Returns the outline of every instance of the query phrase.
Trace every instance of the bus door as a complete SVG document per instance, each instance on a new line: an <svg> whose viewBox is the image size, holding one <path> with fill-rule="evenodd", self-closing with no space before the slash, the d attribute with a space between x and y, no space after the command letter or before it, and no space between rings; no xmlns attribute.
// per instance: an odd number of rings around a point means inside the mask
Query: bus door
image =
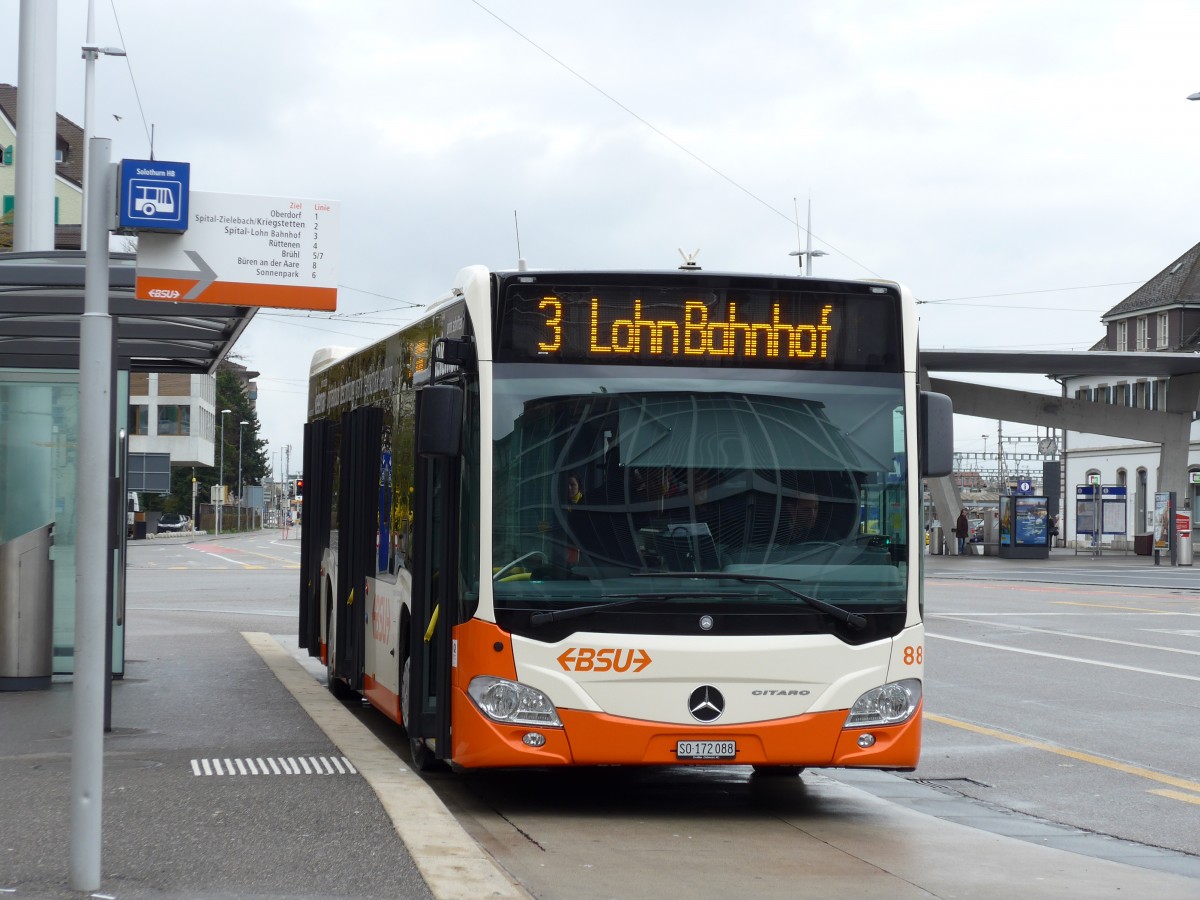
<svg viewBox="0 0 1200 900"><path fill-rule="evenodd" d="M420 391L417 399L418 447L414 499L414 567L409 652L411 656L409 695L409 738L416 744L432 739L435 758L445 759L450 757L450 695L452 656L451 630L460 621L456 559L458 526L457 519L460 463L458 450L461 431L462 390L458 385L438 384Z"/></svg>
<svg viewBox="0 0 1200 900"><path fill-rule="evenodd" d="M333 463L333 423L328 420L319 420L304 425L304 446L303 479L305 486L302 513L300 580L300 599L299 646L308 650L310 656L319 656L321 652L321 594L320 571L323 550L330 543Z"/></svg>
<svg viewBox="0 0 1200 900"><path fill-rule="evenodd" d="M378 479L382 441L383 411L375 407L362 407L343 415L339 467L337 578L332 615L334 631L332 674L343 680L354 690L361 691L364 660L367 616L369 605L366 595L366 577L374 573L375 547L378 525Z"/></svg>

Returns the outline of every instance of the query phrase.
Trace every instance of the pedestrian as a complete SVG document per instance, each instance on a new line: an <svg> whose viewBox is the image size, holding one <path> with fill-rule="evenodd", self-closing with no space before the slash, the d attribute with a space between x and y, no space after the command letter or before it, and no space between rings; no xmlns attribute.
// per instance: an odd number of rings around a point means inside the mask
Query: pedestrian
<svg viewBox="0 0 1200 900"><path fill-rule="evenodd" d="M970 526L965 509L962 509L955 525L954 533L957 538L958 546L958 555L963 555L965 551L965 545L970 533Z"/></svg>
<svg viewBox="0 0 1200 900"><path fill-rule="evenodd" d="M565 517L568 542L564 549L564 562L569 567L580 563L580 533L587 517L586 513L577 508L584 500L580 476L575 472L569 472L566 477L565 486Z"/></svg>

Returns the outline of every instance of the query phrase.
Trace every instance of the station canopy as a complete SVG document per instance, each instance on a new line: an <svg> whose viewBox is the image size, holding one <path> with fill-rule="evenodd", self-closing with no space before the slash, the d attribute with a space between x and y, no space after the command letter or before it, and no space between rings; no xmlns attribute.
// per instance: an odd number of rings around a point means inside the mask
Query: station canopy
<svg viewBox="0 0 1200 900"><path fill-rule="evenodd" d="M935 350L921 349L919 356L921 365L929 372L1040 374L1048 376L1141 376L1168 377L1200 373L1200 354L1156 351L1127 352L1103 351L1043 351Z"/></svg>
<svg viewBox="0 0 1200 900"><path fill-rule="evenodd" d="M213 374L256 313L257 307L134 299L136 259L132 253L112 253L109 266L109 312L113 320L115 368L139 372ZM84 310L85 253L77 251L0 252L0 368L79 369L80 320Z"/></svg>

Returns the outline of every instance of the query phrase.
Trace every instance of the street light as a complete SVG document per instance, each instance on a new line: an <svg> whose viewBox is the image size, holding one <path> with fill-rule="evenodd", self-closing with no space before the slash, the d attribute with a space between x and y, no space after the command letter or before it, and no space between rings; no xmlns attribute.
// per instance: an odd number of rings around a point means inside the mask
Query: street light
<svg viewBox="0 0 1200 900"><path fill-rule="evenodd" d="M219 477L218 492L220 501L217 506L216 515L216 535L220 537L222 516L224 501L223 460L224 438L223 440L225 416L233 411L229 409L221 409L220 434L220 442L218 448L218 452L220 457L219 468Z"/></svg>
<svg viewBox="0 0 1200 900"><path fill-rule="evenodd" d="M273 485L271 506L275 524L278 525L278 521L280 506L280 491L279 468L280 451L277 450L272 452L272 479Z"/></svg>
<svg viewBox="0 0 1200 900"><path fill-rule="evenodd" d="M808 206L805 250L790 251L789 255L797 257L800 268L807 275L812 275L812 258L830 255L826 252L821 250L813 250L811 245L812 241L811 224L811 199L809 199ZM798 214L798 201L794 197L794 205L796 212L796 221L798 246L800 242L800 228Z"/></svg>
<svg viewBox="0 0 1200 900"><path fill-rule="evenodd" d="M242 529L242 508L243 504L242 499L243 484L242 477L242 437L243 429L249 422L245 420L239 421L239 445L238 468L238 525L239 533Z"/></svg>
<svg viewBox="0 0 1200 900"><path fill-rule="evenodd" d="M94 103L94 88L93 79L95 62L99 55L121 57L126 56L126 52L120 47L101 47L95 44L94 0L88 1L85 43L82 47L82 57L85 61L85 98L83 148L82 214L81 223L81 248L87 249L87 229L90 188L88 184L89 142L93 123Z"/></svg>
<svg viewBox="0 0 1200 900"><path fill-rule="evenodd" d="M806 269L805 274L811 275L811 259L814 257L820 257L829 255L826 251L818 250L806 250L802 251L790 251L789 256L799 257L798 262L801 269Z"/></svg>

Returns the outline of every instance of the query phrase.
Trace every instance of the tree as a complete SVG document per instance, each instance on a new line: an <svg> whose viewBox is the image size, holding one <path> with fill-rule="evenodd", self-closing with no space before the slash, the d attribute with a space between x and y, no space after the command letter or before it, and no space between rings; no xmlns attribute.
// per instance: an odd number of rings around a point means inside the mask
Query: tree
<svg viewBox="0 0 1200 900"><path fill-rule="evenodd" d="M198 485L197 503L209 503L212 487L218 483L223 458L224 483L228 486L230 496L235 497L238 489L239 423L243 421L249 423L241 428L241 473L243 486L260 484L269 472L269 457L266 441L259 436L260 423L246 389L246 383L230 368L221 368L217 373L214 441L218 444L212 468L174 467L171 473L171 490L169 495L145 495L146 508L192 514L193 477ZM231 410L224 417L224 435L221 427L222 409Z"/></svg>
<svg viewBox="0 0 1200 900"><path fill-rule="evenodd" d="M239 423L243 421L249 423L241 428L241 473L243 485L261 483L269 471L267 442L259 437L260 424L253 406L246 392L246 383L228 368L221 368L217 375L216 440L221 441L221 410L229 409L230 413L224 416L224 443L220 450L224 460L224 482L229 488L230 495L235 496L238 489L239 438ZM209 472L209 484L215 485L221 473L221 455L214 458L214 469Z"/></svg>

